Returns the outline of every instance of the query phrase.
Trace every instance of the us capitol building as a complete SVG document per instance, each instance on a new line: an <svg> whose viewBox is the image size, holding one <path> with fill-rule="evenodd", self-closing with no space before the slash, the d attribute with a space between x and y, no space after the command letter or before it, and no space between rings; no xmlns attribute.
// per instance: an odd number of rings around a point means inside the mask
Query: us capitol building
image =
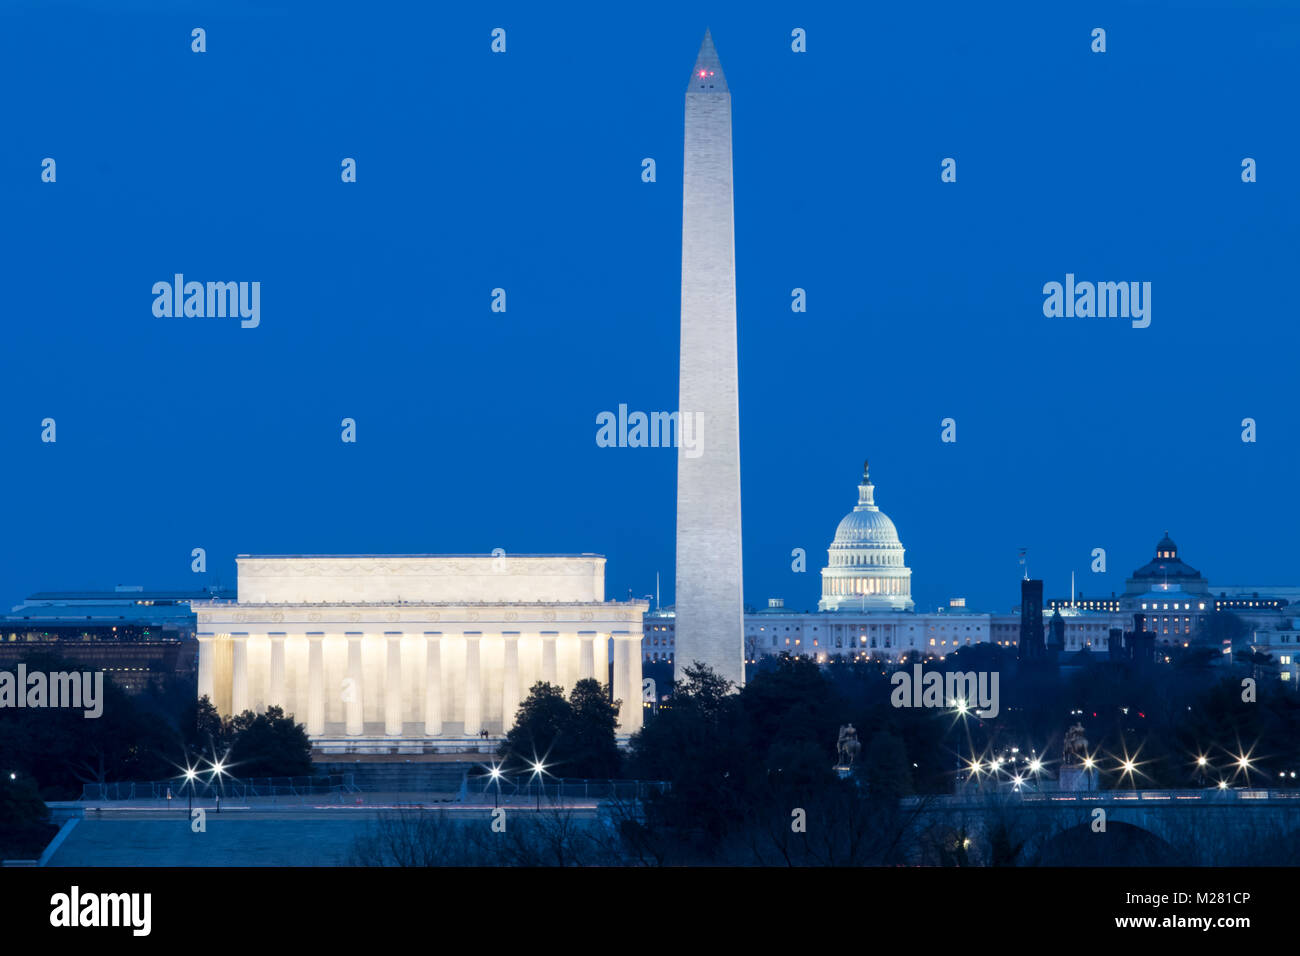
<svg viewBox="0 0 1300 956"><path fill-rule="evenodd" d="M857 505L840 523L829 549L829 564L822 572L822 597L818 606L819 611L870 610L912 611L914 604L910 596L910 570L904 565L904 550L893 521L874 504L874 485L870 482L868 463L864 463L864 471Z"/></svg>
<svg viewBox="0 0 1300 956"><path fill-rule="evenodd" d="M816 613L786 610L781 599L772 599L765 610L745 614L744 651L747 662L756 662L759 657L788 653L826 661L833 658L892 661L940 657L961 647L993 641L1014 647L1018 636L1019 616L969 613L959 606L937 613L916 613L911 594L911 571L905 564L905 550L893 521L877 505L868 467L865 463L856 505L840 522L828 550L828 563L821 573L821 596ZM669 607L645 614L643 651L647 665L674 659L674 611Z"/></svg>
<svg viewBox="0 0 1300 956"><path fill-rule="evenodd" d="M782 599L771 599L765 609L745 613L744 647L747 663L784 653L827 661L835 658L896 664L939 659L966 646L989 643L1016 649L1023 623L1019 607L1002 614L967 610L963 598L931 613L915 612L904 548L894 523L877 505L868 467L864 466L856 505L840 522L828 549L828 562L821 572L821 595L816 612L787 610ZM1179 557L1177 546L1167 534L1157 543L1154 558L1127 578L1124 594L1101 598L1070 597L1045 602L1043 620L1045 638L1055 626L1067 654L1084 650L1107 655L1112 629L1132 630L1139 614L1142 630L1154 633L1156 651L1193 643L1198 629L1214 611L1230 611L1246 624L1248 644L1273 655L1284 679L1296 681L1300 648L1300 616L1292 608L1300 606L1300 588L1268 586L1210 586L1203 576ZM643 652L646 667L675 661L674 610L667 606L645 614Z"/></svg>

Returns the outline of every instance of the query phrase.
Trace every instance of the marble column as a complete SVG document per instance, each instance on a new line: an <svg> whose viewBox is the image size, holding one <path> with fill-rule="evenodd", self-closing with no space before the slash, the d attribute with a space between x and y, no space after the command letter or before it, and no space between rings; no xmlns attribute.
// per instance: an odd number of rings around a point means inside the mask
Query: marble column
<svg viewBox="0 0 1300 956"><path fill-rule="evenodd" d="M269 682L266 703L267 707L274 706L286 708L285 691L285 634L281 633L269 634L270 651Z"/></svg>
<svg viewBox="0 0 1300 956"><path fill-rule="evenodd" d="M602 686L607 689L611 686L609 670L609 632L603 632L597 634L593 647L594 667L595 676Z"/></svg>
<svg viewBox="0 0 1300 956"><path fill-rule="evenodd" d="M464 637L466 658L465 663L465 695L464 734L470 737L479 734L482 729L482 689L480 651L481 633L466 633Z"/></svg>
<svg viewBox="0 0 1300 956"><path fill-rule="evenodd" d="M440 736L443 731L442 701L441 634L437 632L426 632L426 672L425 687L424 730L425 736Z"/></svg>
<svg viewBox="0 0 1300 956"><path fill-rule="evenodd" d="M596 678L594 644L598 634L594 632L579 632L580 645L578 677L579 680L592 678Z"/></svg>
<svg viewBox="0 0 1300 956"><path fill-rule="evenodd" d="M323 633L308 633L308 686L306 730L309 735L323 735L325 731Z"/></svg>
<svg viewBox="0 0 1300 956"><path fill-rule="evenodd" d="M557 664L557 646L558 632L542 632L541 636L542 656L542 671L541 680L553 684L558 683Z"/></svg>
<svg viewBox="0 0 1300 956"><path fill-rule="evenodd" d="M247 644L248 634L234 634L232 649L232 668L231 705L232 715L239 715L249 708L248 668L247 655L248 651Z"/></svg>
<svg viewBox="0 0 1300 956"><path fill-rule="evenodd" d="M506 733L513 727L518 708L521 701L520 688L519 653L519 632L506 632L504 635L503 694L502 732Z"/></svg>
<svg viewBox="0 0 1300 956"><path fill-rule="evenodd" d="M621 716L622 732L633 733L641 729L643 723L644 711L642 696L642 634L633 631L624 639L628 647L625 657L627 669L627 682L630 700L625 707L625 714Z"/></svg>
<svg viewBox="0 0 1300 956"><path fill-rule="evenodd" d="M576 631L571 631L567 633L561 632L556 641L556 663L557 683L563 688L566 693L570 691L578 679L579 655L579 639Z"/></svg>
<svg viewBox="0 0 1300 956"><path fill-rule="evenodd" d="M198 635L199 647L198 692L199 697L207 696L215 706L214 636L209 635Z"/></svg>
<svg viewBox="0 0 1300 956"><path fill-rule="evenodd" d="M385 725L385 735L390 736L401 736L403 728L403 714L401 652L401 633L387 632L386 637Z"/></svg>
<svg viewBox="0 0 1300 956"><path fill-rule="evenodd" d="M346 733L350 736L361 736L364 732L363 686L362 643L363 635L359 633L347 633L348 654L347 671L348 685L345 689L344 697L346 721Z"/></svg>
<svg viewBox="0 0 1300 956"><path fill-rule="evenodd" d="M614 651L613 683L612 694L614 700L622 702L619 709L619 725L616 731L620 734L628 733L626 726L629 702L628 671L627 656L629 652L629 644L624 633L615 632L613 635Z"/></svg>

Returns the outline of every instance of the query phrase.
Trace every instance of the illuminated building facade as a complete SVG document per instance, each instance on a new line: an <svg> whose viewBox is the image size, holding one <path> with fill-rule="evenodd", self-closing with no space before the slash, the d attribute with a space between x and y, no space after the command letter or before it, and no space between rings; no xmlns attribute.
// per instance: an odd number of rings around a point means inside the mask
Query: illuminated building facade
<svg viewBox="0 0 1300 956"><path fill-rule="evenodd" d="M510 556L239 556L237 601L196 603L199 645L198 695L208 697L223 715L280 706L303 722L315 746L325 752L415 752L469 747L483 735L508 732L520 702L537 680L561 685L567 693L580 678L612 679L613 697L621 701L618 733L628 735L641 727L641 656L643 601L605 602L603 556L586 554Z"/></svg>
<svg viewBox="0 0 1300 956"><path fill-rule="evenodd" d="M130 694L161 684L168 678L194 679L199 650L195 638L196 618L190 606L193 601L233 598L234 592L216 588L189 590L147 590L141 586L119 586L109 591L49 591L33 594L0 619L0 666L10 665L34 651L47 650L90 669L101 670Z"/></svg>

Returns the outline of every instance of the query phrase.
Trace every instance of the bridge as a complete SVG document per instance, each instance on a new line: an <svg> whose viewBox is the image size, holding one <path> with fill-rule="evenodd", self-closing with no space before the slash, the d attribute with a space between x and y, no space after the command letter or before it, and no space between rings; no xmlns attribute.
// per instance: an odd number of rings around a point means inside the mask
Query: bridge
<svg viewBox="0 0 1300 956"><path fill-rule="evenodd" d="M1081 792L966 792L953 795L904 798L901 802L916 863L971 865L1156 865L1223 866L1291 865L1300 862L1300 790L1145 790Z"/></svg>

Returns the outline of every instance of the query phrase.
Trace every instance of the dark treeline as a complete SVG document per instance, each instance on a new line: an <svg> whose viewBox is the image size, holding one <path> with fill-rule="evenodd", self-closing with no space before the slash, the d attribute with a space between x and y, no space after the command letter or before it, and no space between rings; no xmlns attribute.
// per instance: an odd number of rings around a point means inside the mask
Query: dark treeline
<svg viewBox="0 0 1300 956"><path fill-rule="evenodd" d="M310 746L303 727L274 707L260 715L250 712L222 719L207 699L196 700L195 682L169 678L139 695L129 695L110 679L104 679L102 714L88 719L80 709L0 707L0 772L33 781L42 798L49 800L77 799L86 783L163 780L176 777L186 766L197 767L220 758L237 777L311 775ZM81 671L81 666L54 653L39 650L22 659L29 673Z"/></svg>
<svg viewBox="0 0 1300 956"><path fill-rule="evenodd" d="M897 707L893 674L867 663L815 664L805 659L769 659L739 693L732 693L706 668L688 667L671 704L634 737L625 772L632 777L670 781L671 791L650 801L643 821L624 824L625 836L636 853L663 863L895 863L909 858L907 813L897 802L901 796L951 793L969 774L970 763L1018 750L1026 764L999 774L1005 789L1015 771L1035 785L1026 765L1031 753L1044 761L1039 781L1048 785L1060 765L1064 733L1075 722L1083 724L1102 788L1193 788L1219 785L1295 787L1300 766L1300 701L1272 671L1252 665L1215 666L1205 653L1189 653L1150 668L1080 656L1059 667L1020 667L1009 650L986 645L952 654L927 669L999 674L998 716L986 719L951 708ZM864 746L851 778L843 781L834 771L838 728L853 723ZM809 822L805 837L792 824L801 810Z"/></svg>
<svg viewBox="0 0 1300 956"><path fill-rule="evenodd" d="M85 783L158 781L177 778L187 766L203 771L219 759L235 777L311 775L310 746L304 728L275 708L260 716L251 712L221 719L207 699L195 700L195 682L169 678L140 694L131 696L109 678L103 681L101 716L89 719L81 709L46 707L0 707L0 856L29 856L45 845L52 834L44 801L80 799ZM46 650L36 650L22 658L28 673L79 672L82 666ZM17 664L1 669L16 673Z"/></svg>
<svg viewBox="0 0 1300 956"><path fill-rule="evenodd" d="M1101 788L1199 788L1225 782L1230 786L1294 787L1300 784L1300 701L1270 661L1246 657L1224 664L1221 653L1202 647L1169 649L1169 659L1143 667L1084 651L1062 660L1063 666L1026 666L1017 662L1012 651L981 645L952 654L939 666L952 670L1001 672L1001 712L994 721L970 720L971 741L961 754L966 758L994 755L1015 747L1040 753L1052 773L1061 758L1064 733L1073 722L1082 724L1099 771ZM1127 775L1120 767L1125 759L1134 761L1135 769Z"/></svg>
<svg viewBox="0 0 1300 956"><path fill-rule="evenodd" d="M1172 652L1170 661L1141 667L1083 652L1055 666L1022 666L1010 650L986 645L960 650L925 669L998 674L998 714L984 719L968 708L900 706L892 678L913 668L783 657L766 659L739 693L703 667L686 667L670 702L620 751L615 744L617 705L596 681L580 681L567 696L555 685L535 684L498 752L503 770L525 774L539 760L550 777L665 780L671 787L618 821L620 846L627 860L651 863L897 863L909 860L907 816L917 805L898 798L952 793L969 774L970 762L1016 752L1042 758L1045 780L1055 775L1068 727L1082 723L1103 788L1296 787L1300 770L1300 702L1267 660L1244 659L1228 663L1198 648ZM105 680L103 715L91 720L74 710L0 708L0 814L14 822L10 846L26 846L43 823L38 799L74 799L87 782L174 779L186 765L202 769L218 758L235 777L310 775L310 746L301 724L278 710L221 719L207 700L194 700L194 685L168 684L133 698ZM853 723L862 746L850 775L835 772L839 727ZM26 659L29 670L77 670L77 665L44 652Z"/></svg>

